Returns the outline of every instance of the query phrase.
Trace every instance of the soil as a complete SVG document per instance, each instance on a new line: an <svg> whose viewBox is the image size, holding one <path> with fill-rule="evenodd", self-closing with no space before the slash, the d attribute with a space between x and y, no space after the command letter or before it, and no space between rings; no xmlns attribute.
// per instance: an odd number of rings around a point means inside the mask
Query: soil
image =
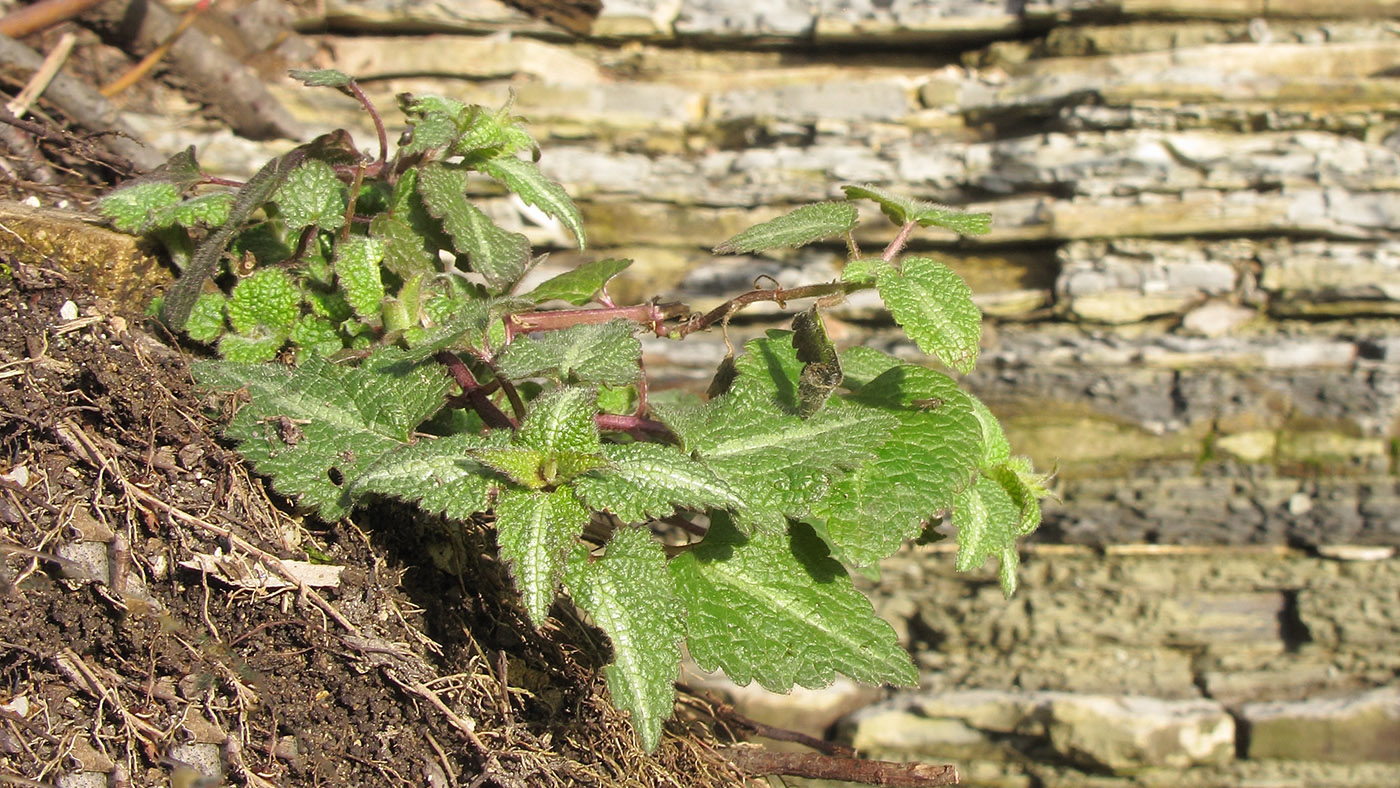
<svg viewBox="0 0 1400 788"><path fill-rule="evenodd" d="M526 621L495 553L489 526L439 523L387 502L330 525L298 514L215 437L230 404L192 387L184 352L146 332L138 316L119 314L52 261L38 264L0 259L0 588L0 782L34 786L376 786L731 785L743 778L719 755L706 703L683 695L660 749L647 755L606 697L599 668L607 660L606 639L559 604L550 631L537 632ZM318 583L329 567L340 567L338 579L317 587L287 581ZM198 556L222 558L220 566L194 564Z"/></svg>

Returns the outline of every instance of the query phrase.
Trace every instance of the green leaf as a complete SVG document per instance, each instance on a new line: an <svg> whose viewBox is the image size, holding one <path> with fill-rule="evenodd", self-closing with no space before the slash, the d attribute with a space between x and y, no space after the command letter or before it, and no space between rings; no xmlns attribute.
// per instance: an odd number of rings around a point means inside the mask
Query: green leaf
<svg viewBox="0 0 1400 788"><path fill-rule="evenodd" d="M216 192L189 198L169 207L164 213L161 220L163 224L178 224L187 228L199 225L212 227L224 224L228 221L235 196L230 192Z"/></svg>
<svg viewBox="0 0 1400 788"><path fill-rule="evenodd" d="M697 408L674 408L656 404L652 410L681 440L684 448L708 467L746 502L745 515L770 524L781 524L785 517L801 517L826 491L832 478L859 464L884 442L897 421L891 414L872 408L827 407L805 419L796 414L801 365L791 344L791 332L770 331L767 339L752 340L745 345L746 353L735 361L738 375L729 392Z"/></svg>
<svg viewBox="0 0 1400 788"><path fill-rule="evenodd" d="M618 319L602 324L580 324L561 329L518 336L504 351L498 360L502 373L511 380L545 375L558 380L574 379L583 382L623 385L636 381L640 376L641 342L633 336L637 326L630 321Z"/></svg>
<svg viewBox="0 0 1400 788"><path fill-rule="evenodd" d="M347 87L353 80L349 75L334 69L293 69L288 72L291 77L309 87L317 87L322 86L340 88Z"/></svg>
<svg viewBox="0 0 1400 788"><path fill-rule="evenodd" d="M634 523L667 517L680 507L697 510L714 509L741 510L744 502L706 466L671 446L651 443L610 444L603 447L603 453L611 463L607 468L593 471L574 480L573 485L577 493L591 509L610 511L625 522Z"/></svg>
<svg viewBox="0 0 1400 788"><path fill-rule="evenodd" d="M894 265L878 257L876 258L862 258L849 261L842 270L842 280L850 283L863 284L873 282L881 275L894 270Z"/></svg>
<svg viewBox="0 0 1400 788"><path fill-rule="evenodd" d="M985 404L973 397L973 409L981 427L984 452L981 462L982 469L990 469L1010 459L1010 446L1001 425Z"/></svg>
<svg viewBox="0 0 1400 788"><path fill-rule="evenodd" d="M418 169L409 169L400 176L389 202L389 211L374 216L369 227L370 236L385 243L384 266L401 278L406 279L435 270L437 265L436 245L430 240L443 234L440 223L428 213L417 193Z"/></svg>
<svg viewBox="0 0 1400 788"><path fill-rule="evenodd" d="M954 568L962 573L982 567L988 557L996 556L1000 562L999 578L1004 594L1009 598L1016 590L1019 555L1016 549L1016 540L1021 511L1005 488L994 478L979 474L974 483L960 493L953 511L952 521L957 530L958 551Z"/></svg>
<svg viewBox="0 0 1400 788"><path fill-rule="evenodd" d="M100 199L95 206L98 212L112 223L113 228L121 232L137 235L145 233L159 225L156 217L166 217L170 208L179 202L180 190L172 183L161 181L146 181L133 183L117 189Z"/></svg>
<svg viewBox="0 0 1400 788"><path fill-rule="evenodd" d="M385 295L380 266L384 253L384 244L376 239L359 236L350 236L339 243L336 248L335 274L345 299L360 318L372 318L379 315Z"/></svg>
<svg viewBox="0 0 1400 788"><path fill-rule="evenodd" d="M546 393L533 401L516 438L517 444L550 453L573 452L584 454L596 454L600 449L600 442L594 418L597 412L596 394L592 389L581 387L565 387Z"/></svg>
<svg viewBox="0 0 1400 788"><path fill-rule="evenodd" d="M289 171L283 183L271 199L277 203L289 234L295 235L304 228L313 225L323 230L335 230L341 227L345 220L347 193L345 185L339 180L330 164L320 159L308 159Z"/></svg>
<svg viewBox="0 0 1400 788"><path fill-rule="evenodd" d="M192 369L199 384L226 391L247 389L250 400L235 416L224 433L239 444L240 453L260 472L271 476L276 490L316 509L322 519L330 523L347 514L353 502L346 491L364 471L386 454L410 442L414 428L442 407L450 382L435 364L409 364L398 349L387 348L377 351L359 367L336 366L316 357L308 357L300 367L213 362L196 363Z"/></svg>
<svg viewBox="0 0 1400 788"><path fill-rule="evenodd" d="M444 229L452 238L456 251L469 256L473 269L482 275L493 290L499 293L509 290L525 272L529 259L529 244L525 236L500 229L482 212L466 199L467 171L431 162L420 169L418 189L424 203L430 213L442 221Z"/></svg>
<svg viewBox="0 0 1400 788"><path fill-rule="evenodd" d="M672 715L681 654L680 642L684 636L683 608L661 546L645 528L620 528L612 535L601 558L590 561L586 548L580 546L573 550L564 581L575 602L611 640L614 660L604 669L613 703L629 714L645 749L652 752L660 742L663 723Z"/></svg>
<svg viewBox="0 0 1400 788"><path fill-rule="evenodd" d="M778 218L750 227L713 248L715 254L730 254L756 252L779 247L799 247L812 242L848 232L855 226L858 220L858 213L852 204L839 202L824 202L800 207Z"/></svg>
<svg viewBox="0 0 1400 788"><path fill-rule="evenodd" d="M1039 502L1041 498L1055 497L1048 486L1054 474L1041 474L1033 471L1029 457L1010 457L1001 464L983 471L1005 489L1020 512L1016 528L1018 535L1025 536L1035 531L1041 523L1042 514Z"/></svg>
<svg viewBox="0 0 1400 788"><path fill-rule="evenodd" d="M234 287L227 304L227 312L230 323L237 333L249 335L261 329L281 339L285 339L292 331L300 312L300 292L289 276L282 269L264 268L239 281Z"/></svg>
<svg viewBox="0 0 1400 788"><path fill-rule="evenodd" d="M258 364L273 360L285 342L285 337L260 332L252 335L226 333L219 340L218 347L220 355L228 361L245 364Z"/></svg>
<svg viewBox="0 0 1400 788"><path fill-rule="evenodd" d="M460 521L465 521L488 509L490 491L497 486L490 469L475 460L468 452L482 448L486 441L475 435L453 435L437 439L421 438L415 442L389 451L359 474L349 487L349 495L356 500L369 493L382 494L417 503L423 510Z"/></svg>
<svg viewBox="0 0 1400 788"><path fill-rule="evenodd" d="M553 300L562 300L577 306L585 304L615 276L632 264L632 260L610 258L590 262L547 280L522 297L538 304Z"/></svg>
<svg viewBox="0 0 1400 788"><path fill-rule="evenodd" d="M914 222L923 227L937 226L949 229L961 235L981 235L990 231L991 214L983 212L971 212L945 205L904 197L868 184L863 186L847 185L842 187L848 199L868 199L877 203L885 215L894 223L901 226L909 222Z"/></svg>
<svg viewBox="0 0 1400 788"><path fill-rule="evenodd" d="M904 540L917 536L924 522L953 507L957 494L971 483L983 456L982 427L974 411L974 400L944 374L918 366L902 364L885 372L850 396L851 403L894 417L899 423L872 458L834 486L826 498L814 506L814 516L825 520L825 531L842 558L857 566L870 566L897 550Z"/></svg>
<svg viewBox="0 0 1400 788"><path fill-rule="evenodd" d="M842 386L852 391L856 391L890 369L901 366L906 363L892 355L869 347L857 346L848 349L840 355L843 372Z"/></svg>
<svg viewBox="0 0 1400 788"><path fill-rule="evenodd" d="M827 687L838 672L862 682L914 685L918 673L891 626L876 616L869 600L854 588L846 571L827 555L826 547L805 524L794 524L790 534L775 530L757 533L745 539L721 513L713 518L709 533L699 546L671 560L670 569L687 608L687 646L692 657L703 670L722 668L733 681L743 686L755 679L770 691L787 692L795 684L810 688Z"/></svg>
<svg viewBox="0 0 1400 788"><path fill-rule="evenodd" d="M297 348L298 364L308 355L325 357L344 349L344 343L334 325L328 319L312 314L306 314L299 319L289 338Z"/></svg>
<svg viewBox="0 0 1400 788"><path fill-rule="evenodd" d="M527 204L538 208L546 214L560 221L574 234L580 249L585 248L586 240L582 218L576 205L559 184L545 177L534 163L517 158L512 154L479 163L478 167L483 173L501 182Z"/></svg>
<svg viewBox="0 0 1400 788"><path fill-rule="evenodd" d="M510 567L529 618L537 628L543 625L561 579L569 550L590 516L566 485L550 492L515 490L505 491L495 506L496 524L500 554Z"/></svg>
<svg viewBox="0 0 1400 788"><path fill-rule="evenodd" d="M197 301L186 327L186 333L191 339L201 342L214 342L225 332L225 310L226 298L220 291L202 294Z"/></svg>
<svg viewBox="0 0 1400 788"><path fill-rule="evenodd" d="M544 466L551 454L534 448L513 445L509 446L487 447L471 450L471 457L479 463L504 475L512 481L531 490L543 489L548 483L544 476Z"/></svg>
<svg viewBox="0 0 1400 788"><path fill-rule="evenodd" d="M923 352L933 355L950 367L965 374L971 372L977 361L981 331L981 312L971 300L971 292L965 281L947 267L928 258L909 258L904 261L901 271L892 269L877 278L877 289L894 319Z"/></svg>

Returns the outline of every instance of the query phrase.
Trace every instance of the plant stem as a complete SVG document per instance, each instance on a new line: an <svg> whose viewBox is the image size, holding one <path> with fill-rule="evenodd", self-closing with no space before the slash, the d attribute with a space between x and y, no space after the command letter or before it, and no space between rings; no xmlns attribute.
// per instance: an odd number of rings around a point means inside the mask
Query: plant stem
<svg viewBox="0 0 1400 788"><path fill-rule="evenodd" d="M894 258L905 246L913 230L917 226L917 222L906 222L901 228L898 234L883 251L881 255L881 259L886 262L892 262Z"/></svg>
<svg viewBox="0 0 1400 788"><path fill-rule="evenodd" d="M365 167L363 163L357 163L348 195L347 206L339 240L343 243L348 237L352 226L359 194L365 173Z"/></svg>
<svg viewBox="0 0 1400 788"><path fill-rule="evenodd" d="M376 129L379 147L379 155L376 163L382 168L387 160L387 133L382 119L372 102L355 80L351 79L347 87L349 91L362 105L369 113Z"/></svg>
<svg viewBox="0 0 1400 788"><path fill-rule="evenodd" d="M618 432L625 432L636 435L641 435L649 433L655 436L670 436L670 430L660 422L637 415L625 415L600 413L595 416L595 422L600 430Z"/></svg>
<svg viewBox="0 0 1400 788"><path fill-rule="evenodd" d="M522 312L509 315L505 321L513 334L555 330L583 324L601 324L617 319L623 319L648 326L658 337L666 334L664 321L686 317L692 313L686 304L672 302L664 304L650 303L633 306Z"/></svg>
<svg viewBox="0 0 1400 788"><path fill-rule="evenodd" d="M444 350L435 354L433 358L448 368L455 381L462 390L462 395L470 406L477 412L487 426L494 429L515 428L516 424L491 401L470 370L460 358L451 352Z"/></svg>
<svg viewBox="0 0 1400 788"><path fill-rule="evenodd" d="M788 300L834 296L843 296L856 291L869 288L873 285L838 281L786 289L779 287L766 290L755 290L740 295L701 316L693 318L674 332L675 338L680 338L694 332L708 328L716 323L726 320L749 304L768 301L774 302L784 309Z"/></svg>

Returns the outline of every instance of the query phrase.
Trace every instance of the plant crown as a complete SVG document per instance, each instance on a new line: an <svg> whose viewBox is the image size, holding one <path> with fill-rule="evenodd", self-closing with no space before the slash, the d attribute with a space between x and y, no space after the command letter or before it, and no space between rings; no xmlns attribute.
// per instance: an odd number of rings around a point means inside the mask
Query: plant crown
<svg viewBox="0 0 1400 788"><path fill-rule="evenodd" d="M847 572L865 571L947 515L957 530L957 570L972 570L996 556L1006 595L1016 587L1017 539L1036 529L1049 478L1012 453L995 417L947 375L861 346L838 352L825 331L821 310L857 291L874 289L916 346L958 372L970 372L977 358L981 318L962 279L933 258L898 256L914 227L942 227L964 235L988 232L989 216L893 195L873 186L845 186L845 200L803 206L721 242L715 253L747 253L844 236L851 255L840 280L790 289L754 289L703 315L677 304L616 305L606 287L631 261L593 261L520 293L520 281L536 261L525 235L502 229L468 197L468 186L484 175L586 240L580 213L565 192L537 169L538 147L509 107L493 110L436 96L400 96L408 127L392 159L378 113L351 77L331 70L293 73L309 85L331 86L358 98L376 121L379 156L362 155L344 130L328 134L271 161L243 185L204 176L190 148L153 173L104 196L98 207L117 229L159 238L183 273L156 307L169 327L216 347L224 360L196 363L196 380L217 390L247 392L226 433L274 486L330 522L370 495L394 496L458 522L493 517L500 557L508 565L530 621L541 626L562 590L611 639L613 659L605 674L615 705L628 711L644 746L654 749L672 709L683 643L698 666L776 691L825 686L839 673L864 682L914 685L916 667ZM641 364L640 331L674 339L720 324L751 302L816 299L785 331L771 331L724 360L706 397L674 392L649 398ZM863 257L855 244L856 200L872 200L900 230L882 254Z"/></svg>

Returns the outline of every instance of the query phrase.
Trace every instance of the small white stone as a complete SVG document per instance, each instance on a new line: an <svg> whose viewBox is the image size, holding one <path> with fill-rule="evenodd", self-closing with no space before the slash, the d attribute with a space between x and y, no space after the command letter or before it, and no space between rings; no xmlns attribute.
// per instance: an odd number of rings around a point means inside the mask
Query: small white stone
<svg viewBox="0 0 1400 788"><path fill-rule="evenodd" d="M1292 495L1288 501L1288 509L1289 513L1295 516L1301 516L1309 512L1313 507L1313 502L1311 497L1304 493L1300 492Z"/></svg>
<svg viewBox="0 0 1400 788"><path fill-rule="evenodd" d="M1318 554L1326 558L1343 561L1380 561L1390 559L1395 553L1395 548L1390 546L1360 545L1324 545L1317 548Z"/></svg>
<svg viewBox="0 0 1400 788"><path fill-rule="evenodd" d="M77 305L71 300L66 300L61 306L59 310L59 314L62 319L66 321L70 321L76 319L79 314Z"/></svg>

